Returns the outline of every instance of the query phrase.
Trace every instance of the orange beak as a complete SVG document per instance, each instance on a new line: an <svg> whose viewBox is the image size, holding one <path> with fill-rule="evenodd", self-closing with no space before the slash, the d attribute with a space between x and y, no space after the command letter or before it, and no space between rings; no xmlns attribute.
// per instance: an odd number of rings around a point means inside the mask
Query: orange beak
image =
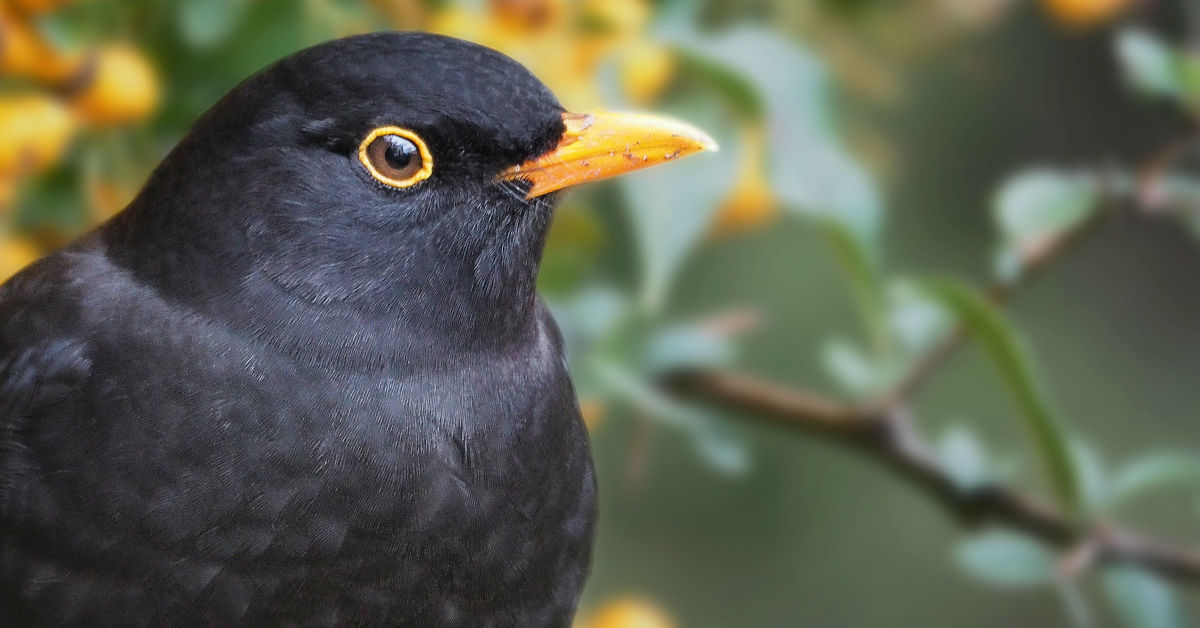
<svg viewBox="0 0 1200 628"><path fill-rule="evenodd" d="M707 150L716 151L719 147L710 136L695 127L677 120L645 114L613 113L583 114L564 113L562 117L566 130L558 146L552 151L505 171L500 178L525 180L532 184L526 198L532 198L582 183L604 179L678 159L688 155Z"/></svg>

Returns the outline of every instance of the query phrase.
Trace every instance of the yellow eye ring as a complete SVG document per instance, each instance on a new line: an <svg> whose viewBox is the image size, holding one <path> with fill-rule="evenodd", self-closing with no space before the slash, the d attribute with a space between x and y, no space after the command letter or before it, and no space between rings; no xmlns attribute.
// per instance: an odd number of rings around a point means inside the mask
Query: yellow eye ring
<svg viewBox="0 0 1200 628"><path fill-rule="evenodd" d="M433 173L433 159L425 142L415 133L410 130L393 126L376 128L361 142L358 153L359 159L367 170L377 181L394 188L405 188L410 187L426 179Z"/></svg>

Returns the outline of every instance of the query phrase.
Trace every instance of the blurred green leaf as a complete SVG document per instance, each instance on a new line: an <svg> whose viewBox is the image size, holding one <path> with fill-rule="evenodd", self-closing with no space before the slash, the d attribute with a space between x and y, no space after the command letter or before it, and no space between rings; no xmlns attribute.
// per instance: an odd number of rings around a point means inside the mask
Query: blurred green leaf
<svg viewBox="0 0 1200 628"><path fill-rule="evenodd" d="M998 191L994 205L995 218L1002 237L1002 250L995 270L997 277L1003 281L1010 282L1019 276L1026 259L1037 254L1088 219L1099 207L1099 186L1095 177L1084 173L1069 173L1046 169L1034 169L1017 174L1004 183Z"/></svg>
<svg viewBox="0 0 1200 628"><path fill-rule="evenodd" d="M972 330L999 371L1015 401L1025 426L1033 441L1059 503L1072 515L1082 514L1078 473L1073 463L1065 431L1040 381L1034 374L1029 352L1015 331L997 310L969 289L955 282L942 281L928 283L926 288Z"/></svg>
<svg viewBox="0 0 1200 628"><path fill-rule="evenodd" d="M652 311L660 308L679 269L707 231L712 218L732 184L736 171L733 161L736 151L723 150L715 154L707 153L673 164L668 168L657 168L635 173L622 178L622 185L642 269L642 305ZM694 108L679 115L703 128L724 130L728 126L716 123L718 112L710 109ZM717 137L718 142L728 147L731 142L730 137Z"/></svg>
<svg viewBox="0 0 1200 628"><path fill-rule="evenodd" d="M37 32L53 49L67 54L80 52L84 49L95 34L96 26L95 20L85 12L67 9L59 10L34 16L32 23Z"/></svg>
<svg viewBox="0 0 1200 628"><path fill-rule="evenodd" d="M1106 569L1103 575L1103 588L1115 611L1128 628L1186 628L1191 626L1172 590L1156 576L1134 566L1117 566Z"/></svg>
<svg viewBox="0 0 1200 628"><path fill-rule="evenodd" d="M1108 501L1111 506L1152 491L1191 485L1200 485L1200 455L1174 452L1156 452L1139 457L1121 468L1114 475Z"/></svg>
<svg viewBox="0 0 1200 628"><path fill-rule="evenodd" d="M943 432L937 446L939 460L956 485L961 491L970 492L988 484L992 479L984 448L975 433L965 426L957 425L950 427Z"/></svg>
<svg viewBox="0 0 1200 628"><path fill-rule="evenodd" d="M737 111L750 118L759 118L765 115L766 108L761 96L752 83L740 72L724 64L715 62L708 57L692 53L686 48L681 48L677 52L682 72L688 75L697 77L713 87L733 104Z"/></svg>
<svg viewBox="0 0 1200 628"><path fill-rule="evenodd" d="M598 254L605 240L605 234L592 212L577 203L567 202L560 206L556 211L543 255L543 260L538 277L539 293L544 295L565 294L576 289L587 275L595 269Z"/></svg>
<svg viewBox="0 0 1200 628"><path fill-rule="evenodd" d="M889 357L891 345L891 335L887 327L882 284L881 272L873 255L855 235L843 224L826 219L824 232L833 249L840 268L845 275L859 313L877 351L881 358Z"/></svg>
<svg viewBox="0 0 1200 628"><path fill-rule="evenodd" d="M1024 587L1043 585L1053 581L1054 557L1040 545L1026 537L1008 532L994 531L980 534L961 543L955 551L955 558L960 567L970 575L982 581L999 586Z"/></svg>
<svg viewBox="0 0 1200 628"><path fill-rule="evenodd" d="M1116 39L1116 53L1132 88L1147 95L1178 100L1196 115L1200 115L1200 54L1186 48L1174 46L1146 29L1132 27L1121 30Z"/></svg>
<svg viewBox="0 0 1200 628"><path fill-rule="evenodd" d="M952 316L941 303L929 297L927 293L921 290L919 284L906 280L897 280L888 285L888 322L891 333L898 341L905 353L915 357L930 348L948 332L954 321Z"/></svg>
<svg viewBox="0 0 1200 628"><path fill-rule="evenodd" d="M861 397L880 391L886 384L881 367L850 340L840 337L834 337L827 340L821 347L820 362L826 373L839 387L852 396Z"/></svg>
<svg viewBox="0 0 1200 628"><path fill-rule="evenodd" d="M751 468L752 461L749 448L743 435L731 428L726 424L713 421L704 427L693 432L693 443L699 455L712 467L725 475L736 476L745 475Z"/></svg>
<svg viewBox="0 0 1200 628"><path fill-rule="evenodd" d="M763 107L768 141L768 177L775 192L787 207L806 216L819 217L841 225L860 245L873 265L878 264L881 246L882 207L875 184L858 163L847 154L836 131L831 82L822 62L806 48L767 29L754 26L740 26L715 37L676 34L678 44L693 59L704 59L714 66L724 67L753 86Z"/></svg>
<svg viewBox="0 0 1200 628"><path fill-rule="evenodd" d="M1147 94L1157 96L1178 96L1182 94L1183 88L1177 53L1165 42L1155 34L1141 28L1131 27L1120 30L1115 39L1117 57L1132 88Z"/></svg>
<svg viewBox="0 0 1200 628"><path fill-rule="evenodd" d="M663 373L683 368L713 367L724 366L732 362L736 355L734 344L729 338L692 325L676 324L667 327L652 335L647 344L644 358L647 371L651 373Z"/></svg>
<svg viewBox="0 0 1200 628"><path fill-rule="evenodd" d="M885 358L890 348L884 313L881 274L883 209L875 184L863 168L846 152L836 131L831 82L822 62L807 49L768 30L745 25L728 31L715 38L685 38L679 45L692 57L740 76L755 90L762 105L767 139L767 175L775 194L786 208L805 217L817 219L825 229L877 353ZM789 68L785 74L778 71L779 67Z"/></svg>
<svg viewBox="0 0 1200 628"><path fill-rule="evenodd" d="M210 49L224 42L234 31L238 25L245 9L245 0L181 0L178 5L176 16L179 33L184 42L193 49L200 50Z"/></svg>
<svg viewBox="0 0 1200 628"><path fill-rule="evenodd" d="M746 472L750 468L751 457L745 439L727 425L696 408L679 402L658 391L639 374L617 363L594 358L591 362L594 369L611 395L633 405L657 423L684 431L692 438L697 454L715 470L726 475L737 475Z"/></svg>
<svg viewBox="0 0 1200 628"><path fill-rule="evenodd" d="M1083 440L1073 438L1070 443L1070 449L1072 461L1077 473L1082 504L1088 514L1094 514L1102 508L1109 496L1109 482L1102 459L1096 449Z"/></svg>
<svg viewBox="0 0 1200 628"><path fill-rule="evenodd" d="M628 301L623 294L611 287L603 285L589 285L579 290L574 296L568 299L547 299L547 303L560 327L563 335L569 339L577 339L588 342L593 342L611 334L625 317L629 306Z"/></svg>

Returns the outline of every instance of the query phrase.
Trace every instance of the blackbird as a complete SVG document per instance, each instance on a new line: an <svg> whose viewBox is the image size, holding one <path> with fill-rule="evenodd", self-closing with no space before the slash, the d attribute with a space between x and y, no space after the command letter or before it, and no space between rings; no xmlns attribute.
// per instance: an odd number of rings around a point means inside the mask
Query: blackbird
<svg viewBox="0 0 1200 628"><path fill-rule="evenodd" d="M240 84L201 117L155 171L133 203L106 224L20 273L0 289L0 625L276 625L569 626L589 565L597 499L589 446L555 324L535 292L536 273L559 189L715 148L710 138L686 124L643 114L567 114L550 91L521 65L485 47L427 33L379 33L328 42L286 58Z"/></svg>

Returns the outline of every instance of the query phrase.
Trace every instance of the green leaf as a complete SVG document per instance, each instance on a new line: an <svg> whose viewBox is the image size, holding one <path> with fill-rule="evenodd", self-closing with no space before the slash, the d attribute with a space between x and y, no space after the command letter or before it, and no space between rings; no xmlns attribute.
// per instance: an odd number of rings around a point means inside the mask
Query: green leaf
<svg viewBox="0 0 1200 628"><path fill-rule="evenodd" d="M1071 458L1078 477L1082 504L1088 514L1094 514L1100 510L1107 501L1109 492L1108 480L1103 462L1098 452L1086 442L1079 439L1072 439L1070 443Z"/></svg>
<svg viewBox="0 0 1200 628"><path fill-rule="evenodd" d="M1054 557L1040 545L1026 537L1007 532L994 531L984 533L962 542L954 552L957 564L970 575L986 583L1002 586L1017 587L1039 586L1052 582L1054 577Z"/></svg>
<svg viewBox="0 0 1200 628"><path fill-rule="evenodd" d="M840 223L830 220L824 220L824 232L834 251L836 261L846 278L861 318L870 336L877 353L886 358L891 350L891 338L886 319L881 273L876 261L861 239Z"/></svg>
<svg viewBox="0 0 1200 628"><path fill-rule="evenodd" d="M939 459L959 490L966 492L976 490L990 483L992 476L988 466L987 457L982 444L974 433L967 427L959 425L950 427L942 434L937 447Z"/></svg>
<svg viewBox="0 0 1200 628"><path fill-rule="evenodd" d="M820 355L820 361L827 375L848 394L855 396L864 396L880 391L885 385L882 368L851 341L841 337L832 337L823 344Z"/></svg>
<svg viewBox="0 0 1200 628"><path fill-rule="evenodd" d="M679 402L665 395L646 382L643 377L616 363L600 359L592 360L592 368L607 389L609 394L632 404L657 423L683 431L691 437L698 455L716 471L729 475L744 474L750 467L751 457L745 439L739 434L701 410Z"/></svg>
<svg viewBox="0 0 1200 628"><path fill-rule="evenodd" d="M1130 27L1119 32L1115 40L1117 57L1131 86L1146 95L1176 97L1182 95L1184 88L1180 62L1176 51L1156 35L1141 28Z"/></svg>
<svg viewBox="0 0 1200 628"><path fill-rule="evenodd" d="M1194 115L1200 115L1200 54L1193 50L1183 50L1179 59L1181 80L1184 101L1190 108Z"/></svg>
<svg viewBox="0 0 1200 628"><path fill-rule="evenodd" d="M728 476L743 476L750 470L752 461L749 449L744 436L723 423L718 423L714 421L693 432L693 444L698 454L714 469Z"/></svg>
<svg viewBox="0 0 1200 628"><path fill-rule="evenodd" d="M179 32L183 40L189 47L199 50L210 49L220 44L228 38L236 28L243 14L245 6L244 0L183 0L178 6L178 11L176 15Z"/></svg>
<svg viewBox="0 0 1200 628"><path fill-rule="evenodd" d="M1017 174L1002 185L997 194L994 205L995 218L1002 236L1002 252L997 263L996 275L1002 280L1010 281L1021 274L1024 261L1087 220L1098 208L1100 195L1098 183L1094 176L1082 173L1069 173L1045 169L1036 169Z"/></svg>
<svg viewBox="0 0 1200 628"><path fill-rule="evenodd" d="M906 280L898 280L891 283L888 288L888 325L892 336L897 339L903 351L910 356L923 354L946 334L954 321L951 315L942 304L933 299L914 282Z"/></svg>
<svg viewBox="0 0 1200 628"><path fill-rule="evenodd" d="M580 290L569 299L548 299L547 303L564 335L570 339L578 339L585 342L594 342L612 334L628 314L629 304L625 296L613 288L602 285L591 285Z"/></svg>
<svg viewBox="0 0 1200 628"><path fill-rule="evenodd" d="M1025 427L1032 439L1055 495L1061 505L1072 515L1080 516L1082 507L1077 471L1074 466L1064 428L1039 379L1035 376L1029 352L1015 331L998 311L972 291L955 282L943 281L927 284L928 290L974 332L999 372L1016 404Z"/></svg>
<svg viewBox="0 0 1200 628"><path fill-rule="evenodd" d="M1189 485L1200 485L1200 455L1174 452L1160 452L1148 454L1138 458L1121 468L1113 477L1112 486L1108 500L1110 506L1153 491Z"/></svg>
<svg viewBox="0 0 1200 628"><path fill-rule="evenodd" d="M767 177L776 196L787 209L824 225L877 352L885 355L889 351L881 290L882 226L883 208L874 182L864 169L846 152L836 132L832 84L821 60L799 44L761 27L745 26L729 30L716 37L704 37L676 29L670 36L696 71L715 83L724 85L744 114L762 119L766 127ZM754 99L743 92L747 86L754 91Z"/></svg>
<svg viewBox="0 0 1200 628"><path fill-rule="evenodd" d="M663 373L684 368L711 367L725 366L731 363L736 356L734 344L728 337L719 335L692 325L677 324L666 327L651 336L647 343L644 359L647 371L651 373Z"/></svg>
<svg viewBox="0 0 1200 628"><path fill-rule="evenodd" d="M691 58L726 68L752 86L758 95L767 129L768 177L775 192L788 208L805 216L821 218L839 224L861 244L872 264L879 263L882 207L875 184L859 164L847 154L836 132L834 103L831 97L832 85L823 62L806 48L764 27L744 26L729 30L717 37L677 36L677 43Z"/></svg>
<svg viewBox="0 0 1200 628"><path fill-rule="evenodd" d="M737 151L730 150L731 138L720 137L715 138L727 148L715 154L705 153L662 167L630 174L622 178L622 188L640 258L642 288L641 303L647 310L654 311L660 308L679 269L707 231L712 218L732 184L736 171L733 160ZM704 129L725 129L728 125L719 123L719 112L695 108L674 113Z"/></svg>
<svg viewBox="0 0 1200 628"><path fill-rule="evenodd" d="M1173 591L1159 578L1135 566L1117 566L1105 570L1103 577L1103 589L1117 614L1128 628L1187 628L1191 625Z"/></svg>
<svg viewBox="0 0 1200 628"><path fill-rule="evenodd" d="M728 99L738 112L749 118L757 119L765 115L766 107L760 94L755 87L741 72L723 63L717 62L707 56L696 54L685 48L679 48L677 52L681 72L701 79Z"/></svg>

